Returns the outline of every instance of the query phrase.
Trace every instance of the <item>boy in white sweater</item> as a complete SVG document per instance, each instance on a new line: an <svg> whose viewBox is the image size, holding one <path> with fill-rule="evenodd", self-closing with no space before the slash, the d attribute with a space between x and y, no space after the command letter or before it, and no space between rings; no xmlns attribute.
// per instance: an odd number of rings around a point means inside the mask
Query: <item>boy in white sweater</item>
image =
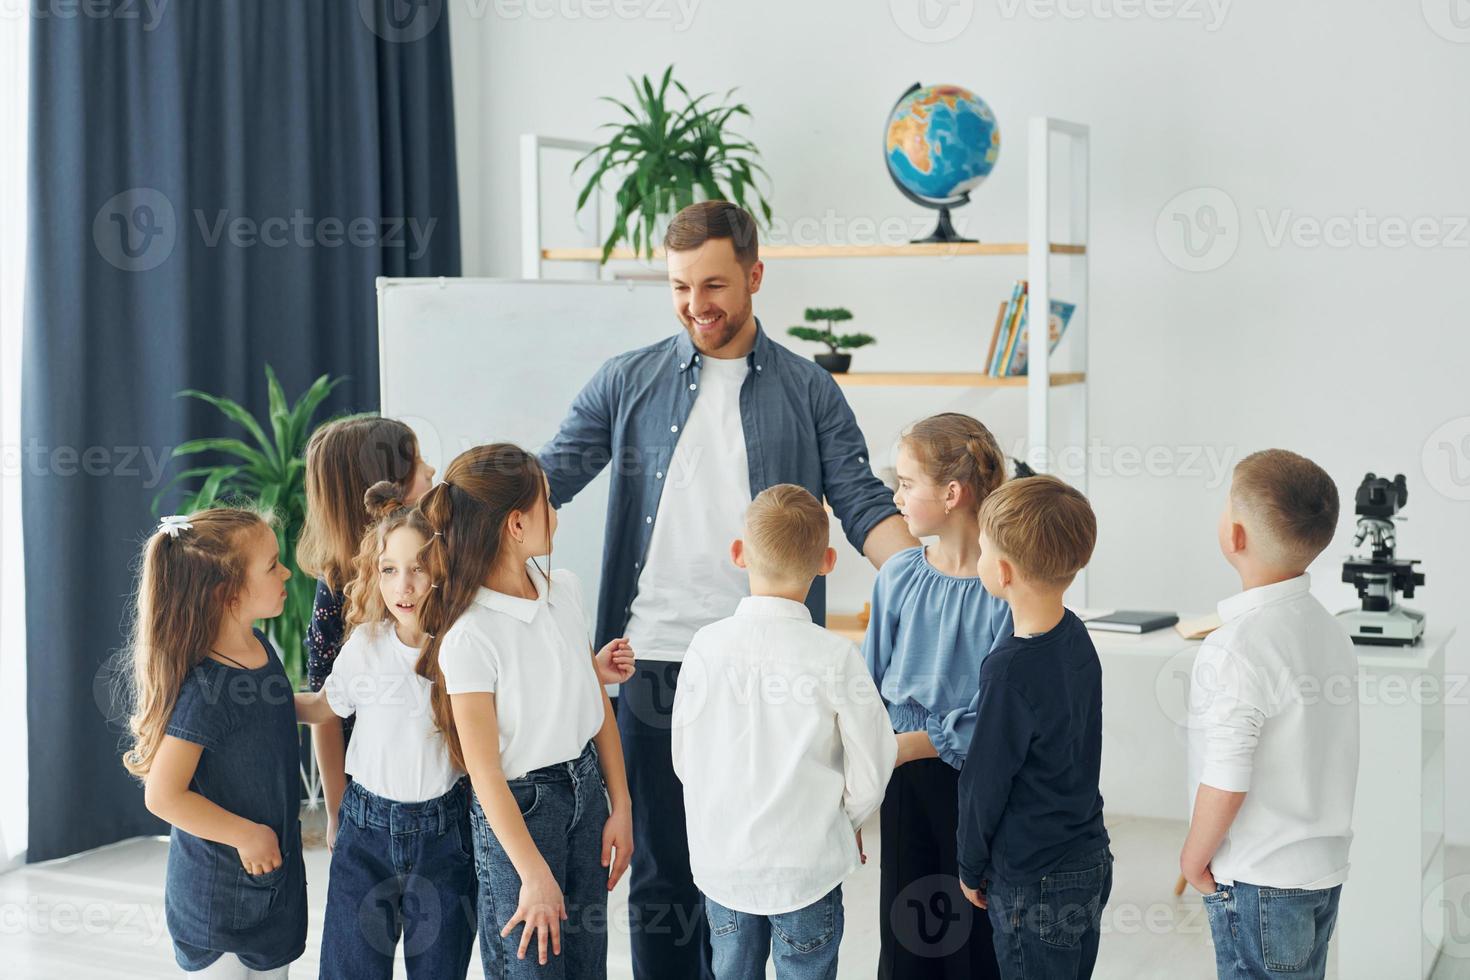
<svg viewBox="0 0 1470 980"><path fill-rule="evenodd" d="M883 703L856 645L814 624L803 602L815 576L829 573L835 562L825 509L806 489L777 484L757 495L746 513L744 537L731 544L732 561L749 573L750 592L732 616L697 632L685 657L671 718L673 766L683 784L693 879L706 899L715 974L721 980L762 980L772 949L779 980L834 978L843 927L841 881L863 861L855 831L880 806L898 749Z"/></svg>
<svg viewBox="0 0 1470 980"><path fill-rule="evenodd" d="M1237 465L1218 530L1221 551L1240 576L1243 591L1218 605L1223 625L1204 641L1193 668L1190 691L1190 781L1194 810L1180 865L1185 877L1204 894L1220 978L1323 977L1342 884L1346 879L1359 750L1356 654L1347 633L1309 591L1308 565L1331 542L1338 518L1338 494L1329 476L1310 460L1282 449L1250 454Z"/></svg>

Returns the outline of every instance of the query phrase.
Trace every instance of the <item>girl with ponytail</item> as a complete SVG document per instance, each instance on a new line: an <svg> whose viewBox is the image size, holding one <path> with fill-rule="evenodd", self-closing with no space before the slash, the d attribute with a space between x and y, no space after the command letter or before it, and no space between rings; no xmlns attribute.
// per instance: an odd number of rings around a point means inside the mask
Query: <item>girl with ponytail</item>
<svg viewBox="0 0 1470 980"><path fill-rule="evenodd" d="M1005 478L1005 459L989 429L969 416L949 412L918 421L900 440L896 464L898 485L894 500L915 538L937 537L936 544L900 551L881 567L874 589L863 653L898 737L898 758L881 810L880 978L998 978L989 917L964 902L955 906L960 917L934 938L894 934L892 910L900 898L930 906L936 895L912 893L915 882L951 880L956 866L958 779L975 728L980 665L997 638L1012 634L1009 606L986 591L978 576L980 506ZM951 929L969 937L957 948Z"/></svg>
<svg viewBox="0 0 1470 980"><path fill-rule="evenodd" d="M172 827L165 880L165 915L178 963L185 971L209 970L211 976L284 978L289 964L304 952L307 925L306 884L300 836L299 743L290 682L274 650L252 623L281 613L289 571L280 563L275 532L260 514L246 510L216 508L165 519L144 544L129 648L133 666L131 740L123 765L145 784L145 806Z"/></svg>
<svg viewBox="0 0 1470 980"><path fill-rule="evenodd" d="M623 680L632 674L632 650L616 639L593 658L588 638L590 621L580 583L572 573L548 569L557 519L537 457L514 445L498 444L474 448L458 456L419 504L431 537L424 554L431 585L418 614L426 639L417 670L432 683L434 715L455 764L468 772L472 785L471 819L476 863L481 954L486 976L593 979L606 977L606 896L625 872L633 849L630 801L615 718L602 684ZM563 936L561 922L574 921Z"/></svg>
<svg viewBox="0 0 1470 980"><path fill-rule="evenodd" d="M462 980L468 970L476 925L477 892L470 831L468 782L453 761L432 711L433 684L415 670L425 638L418 615L431 583L421 555L433 534L420 511L407 507L403 491L392 481L380 481L364 492L365 516L370 522L355 557L355 577L345 586L347 635L320 692L296 695L298 717L314 725L356 718L339 783L350 773L337 817L338 831L331 859L320 962L322 980L391 980L399 932L410 980Z"/></svg>

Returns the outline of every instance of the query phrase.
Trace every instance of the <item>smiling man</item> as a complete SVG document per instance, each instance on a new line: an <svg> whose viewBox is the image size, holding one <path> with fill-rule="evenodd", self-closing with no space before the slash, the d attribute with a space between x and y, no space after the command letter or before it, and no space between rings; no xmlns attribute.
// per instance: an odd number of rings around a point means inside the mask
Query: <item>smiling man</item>
<svg viewBox="0 0 1470 980"><path fill-rule="evenodd" d="M729 202L711 201L685 208L671 222L664 241L673 306L684 332L609 360L578 395L560 430L540 455L558 507L613 461L597 621L597 645L626 634L637 657L636 673L622 688L618 714L634 808L635 834L629 905L634 973L639 980L711 977L705 918L689 867L682 792L671 762L670 714L684 652L697 629L733 614L749 585L728 558L730 543L741 534L745 509L759 492L778 483L798 484L829 503L852 545L878 567L892 554L916 544L892 503L892 494L872 472L864 438L838 386L826 371L769 339L752 310L763 276L754 221L746 211ZM805 601L815 623L825 623L825 581L818 577Z"/></svg>

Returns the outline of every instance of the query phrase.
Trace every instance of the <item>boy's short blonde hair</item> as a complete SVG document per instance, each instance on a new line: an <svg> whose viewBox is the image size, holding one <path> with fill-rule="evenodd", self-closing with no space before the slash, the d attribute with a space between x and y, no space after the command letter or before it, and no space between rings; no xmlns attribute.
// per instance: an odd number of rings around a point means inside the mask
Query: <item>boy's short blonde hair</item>
<svg viewBox="0 0 1470 980"><path fill-rule="evenodd" d="M1328 545L1335 534L1339 511L1338 491L1330 476L1319 465L1300 455L1283 449L1269 449L1250 454L1240 461L1235 468L1230 492L1232 509L1253 534L1250 544L1267 561L1282 568L1305 569Z"/></svg>
<svg viewBox="0 0 1470 980"><path fill-rule="evenodd" d="M1007 481L987 497L980 511L980 527L992 544L1016 569L1020 576L1035 583L1064 589L1089 561L1096 542L1096 519L1088 500L1081 492L1056 477L1038 475Z"/></svg>
<svg viewBox="0 0 1470 980"><path fill-rule="evenodd" d="M764 490L752 501L746 513L744 538L747 564L761 574L773 579L792 582L812 579L819 574L829 542L829 523L825 508L808 490L794 484L779 484Z"/></svg>

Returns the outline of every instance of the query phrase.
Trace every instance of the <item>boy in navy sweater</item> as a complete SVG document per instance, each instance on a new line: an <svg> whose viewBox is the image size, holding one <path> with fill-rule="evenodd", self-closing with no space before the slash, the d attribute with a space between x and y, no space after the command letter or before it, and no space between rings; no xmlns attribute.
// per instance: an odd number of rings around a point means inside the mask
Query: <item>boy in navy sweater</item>
<svg viewBox="0 0 1470 980"><path fill-rule="evenodd" d="M998 638L980 671L980 697L972 748L960 776L958 854L960 878L967 899L990 914L999 969L1006 980L1090 978L1097 955L1101 913L1112 887L1112 862L1099 787L1101 747L1101 667L1083 622L1063 606L1062 593L1090 558L1096 538L1096 519L1084 495L1055 477L1037 476L1008 481L988 497L981 511L979 575L987 591L1010 604L1015 635Z"/></svg>

